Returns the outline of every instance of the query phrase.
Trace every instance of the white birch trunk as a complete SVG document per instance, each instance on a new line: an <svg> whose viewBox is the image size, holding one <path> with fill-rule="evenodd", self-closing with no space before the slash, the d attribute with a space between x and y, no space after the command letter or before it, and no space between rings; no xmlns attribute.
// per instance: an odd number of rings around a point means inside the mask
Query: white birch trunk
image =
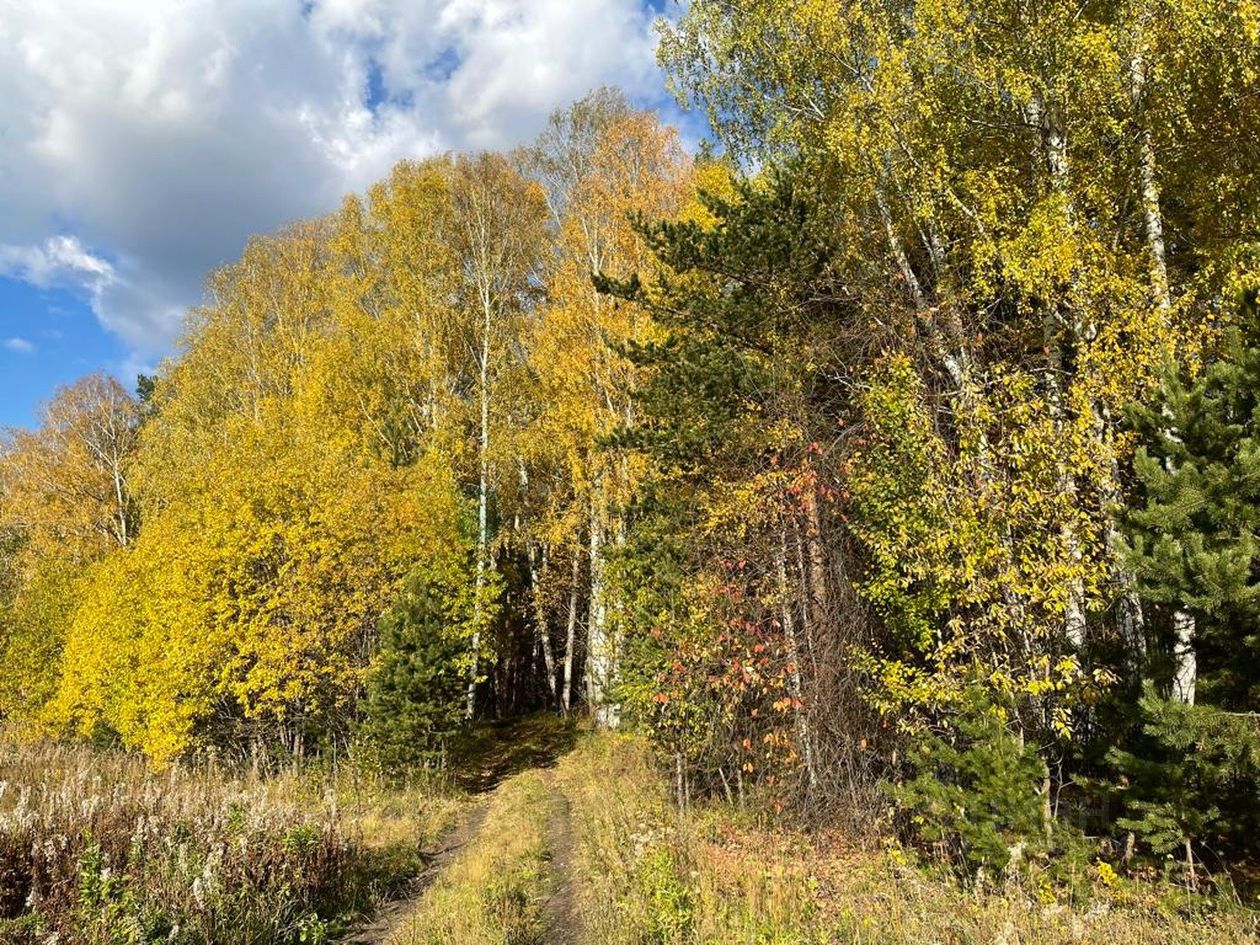
<svg viewBox="0 0 1260 945"><path fill-rule="evenodd" d="M527 557L528 576L533 603L537 642L542 653L547 680L547 688L554 701L559 702L559 682L556 671L556 665L542 583L549 569L549 554L547 542L542 544L540 567L538 545L528 535L524 535ZM518 456L518 474L523 496L528 496L529 476L524 460ZM522 507L528 510L528 502L523 498Z"/></svg>
<svg viewBox="0 0 1260 945"><path fill-rule="evenodd" d="M489 439L489 367L492 308L488 292L482 291L483 319L479 373L480 403L478 518L478 533L476 553L474 628L472 639L472 653L466 699L465 718L470 721L474 717L484 608L482 600L486 579L488 540Z"/></svg>
<svg viewBox="0 0 1260 945"><path fill-rule="evenodd" d="M1197 660L1195 644L1196 621L1194 616L1187 611L1178 609L1173 616L1174 648L1173 654L1174 658L1173 696L1176 701L1189 705L1194 705L1197 676Z"/></svg>
<svg viewBox="0 0 1260 945"><path fill-rule="evenodd" d="M953 352L945 341L933 314L929 312L920 281L915 273L903 244L895 229L890 209L882 190L876 190L876 201L890 249L912 301L917 326L929 343L935 356L958 391L963 391L967 385L968 366L965 351Z"/></svg>
<svg viewBox="0 0 1260 945"><path fill-rule="evenodd" d="M543 592L541 576L548 571L548 553L547 546L543 545L541 569L536 566L537 552L533 543L528 543L527 555L530 574L531 589L533 594L537 637L541 648L547 680L547 687L553 699L559 701L559 683L556 670L556 663L547 616L547 610Z"/></svg>
<svg viewBox="0 0 1260 945"><path fill-rule="evenodd" d="M1025 116L1028 123L1038 134L1039 153L1046 164L1051 190L1064 198L1068 226L1072 225L1073 209L1069 191L1069 168L1066 137L1057 115L1048 107L1040 92L1034 92L1026 107ZM1061 305L1048 305L1043 320L1043 342L1049 358L1047 381L1049 401L1056 417L1062 422L1063 380L1065 373L1062 335L1066 332L1073 342L1079 342L1085 333L1080 321ZM1086 643L1086 603L1083 577L1078 576L1069 579L1063 619L1064 636L1073 649L1080 651ZM1070 562L1079 568L1082 557L1079 535L1074 527L1069 523L1062 526L1060 538ZM1060 487L1064 494L1075 499L1077 490L1072 471L1064 467L1060 476ZM1071 320L1064 325L1064 314Z"/></svg>
<svg viewBox="0 0 1260 945"><path fill-rule="evenodd" d="M1147 73L1143 41L1139 32L1130 62L1130 90L1138 126L1139 159L1138 163L1140 196L1144 231L1149 260L1151 286L1157 309L1167 315L1171 305L1170 291L1162 217L1161 196L1158 180L1158 164L1150 129L1141 112L1144 104Z"/></svg>
<svg viewBox="0 0 1260 945"><path fill-rule="evenodd" d="M562 709L567 715L571 708L571 701L579 591L580 567L580 558L575 549L573 556L571 581L567 623L563 671Z"/></svg>
<svg viewBox="0 0 1260 945"><path fill-rule="evenodd" d="M1161 195L1158 179L1158 163L1149 126L1141 114L1145 93L1147 72L1142 38L1139 32L1130 62L1130 84L1134 107L1137 113L1139 156L1138 166L1140 195L1152 293L1157 310L1167 320L1171 311L1171 293L1162 218ZM1197 675L1197 656L1195 646L1196 621L1192 614L1180 608L1173 613L1174 649L1174 673L1173 696L1186 704L1194 704Z"/></svg>
<svg viewBox="0 0 1260 945"><path fill-rule="evenodd" d="M603 490L601 485L592 492L590 516L589 562L591 573L591 591L586 668L585 676L590 710L598 728L615 729L620 721L618 707L609 700L609 692L614 681L615 661L607 623L607 610L604 562L603 558L604 526L601 505Z"/></svg>

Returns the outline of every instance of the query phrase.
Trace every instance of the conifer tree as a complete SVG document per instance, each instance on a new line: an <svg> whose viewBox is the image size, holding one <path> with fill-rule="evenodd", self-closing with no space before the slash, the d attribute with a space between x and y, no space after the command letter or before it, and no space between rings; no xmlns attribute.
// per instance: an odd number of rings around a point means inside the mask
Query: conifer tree
<svg viewBox="0 0 1260 945"><path fill-rule="evenodd" d="M459 727L463 712L467 642L450 630L450 601L433 582L418 576L411 578L409 586L382 621L378 653L367 679L367 722L364 730L386 768L397 769L434 759L446 736Z"/></svg>
<svg viewBox="0 0 1260 945"><path fill-rule="evenodd" d="M1160 855L1181 848L1188 884L1196 886L1196 847L1204 846L1218 853L1255 833L1260 792L1260 731L1253 711L1260 706L1260 648L1256 604L1260 594L1260 446L1260 321L1253 292L1244 304L1238 323L1225 332L1220 353L1196 378L1169 367L1153 404L1132 410L1132 421L1143 441L1134 458L1139 490L1124 519L1129 557L1145 598L1164 611L1163 633L1157 624L1149 669L1158 686L1149 683L1139 704L1142 731L1107 757L1124 776L1119 792L1126 813L1116 821ZM1160 698L1161 688L1173 699Z"/></svg>
<svg viewBox="0 0 1260 945"><path fill-rule="evenodd" d="M1260 597L1260 370L1260 328L1254 293L1245 305L1238 325L1225 332L1221 353L1196 379L1169 368L1154 402L1131 413L1142 442L1133 461L1139 485L1135 503L1126 517L1130 559L1146 599L1169 611L1170 632L1155 642L1153 669L1178 699L1194 703L1196 688L1208 703L1231 709L1253 709L1260 699L1260 636L1255 604ZM1191 639L1183 613L1194 615L1198 633ZM1161 657L1172 662L1161 667Z"/></svg>

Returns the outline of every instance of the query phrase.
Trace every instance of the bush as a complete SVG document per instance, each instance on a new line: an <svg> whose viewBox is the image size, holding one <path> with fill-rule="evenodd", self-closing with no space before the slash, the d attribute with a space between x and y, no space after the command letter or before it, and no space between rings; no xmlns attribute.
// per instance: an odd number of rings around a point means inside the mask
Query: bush
<svg viewBox="0 0 1260 945"><path fill-rule="evenodd" d="M1047 807L1048 769L1036 749L1010 728L1001 709L974 696L944 732L924 732L916 737L909 755L913 776L904 782L890 785L889 791L905 815L913 841L937 851L970 876L982 871L1001 872L1016 860L1048 852L1051 822Z"/></svg>
<svg viewBox="0 0 1260 945"><path fill-rule="evenodd" d="M107 942L161 942L176 945L227 945L241 942L292 943L319 941L315 933L335 917L368 906L369 877L362 868L362 852L344 831L330 804L310 804L282 793L278 784L232 778L222 771L200 772L178 767L154 776L137 760L121 754L96 755L85 749L17 745L0 737L0 943L15 945L56 940L61 945L94 945Z"/></svg>

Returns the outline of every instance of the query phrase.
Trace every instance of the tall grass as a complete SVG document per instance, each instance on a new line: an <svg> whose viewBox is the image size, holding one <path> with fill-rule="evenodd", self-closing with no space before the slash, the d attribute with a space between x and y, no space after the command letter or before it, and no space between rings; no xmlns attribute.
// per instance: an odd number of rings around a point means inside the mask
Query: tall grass
<svg viewBox="0 0 1260 945"><path fill-rule="evenodd" d="M414 912L391 940L390 945L543 945L545 932L541 904L549 884L548 865L550 858L548 824L555 811L556 797L538 772L525 772L500 785L491 798L480 830L471 838L419 902Z"/></svg>
<svg viewBox="0 0 1260 945"><path fill-rule="evenodd" d="M893 848L858 846L841 834L805 834L778 828L724 805L680 814L668 801L667 787L644 744L628 736L589 739L560 764L559 781L570 801L578 838L575 869L582 922L589 945L938 945L1063 945L1086 942L1120 945L1225 945L1260 940L1258 915L1231 903L1205 901L1173 888L1126 881L1098 864L1083 864L1081 881L1070 892L1033 877L990 889L963 888L947 876L928 874Z"/></svg>
<svg viewBox="0 0 1260 945"><path fill-rule="evenodd" d="M26 744L0 737L0 944L51 943L66 945L163 942L178 945L280 945L324 942L334 934L339 920L371 908L374 894L419 864L419 847L452 816L455 801L408 797L405 819L384 802L387 791L340 790L335 782L294 775L264 777L210 766L174 767L157 775L132 756L45 744Z"/></svg>

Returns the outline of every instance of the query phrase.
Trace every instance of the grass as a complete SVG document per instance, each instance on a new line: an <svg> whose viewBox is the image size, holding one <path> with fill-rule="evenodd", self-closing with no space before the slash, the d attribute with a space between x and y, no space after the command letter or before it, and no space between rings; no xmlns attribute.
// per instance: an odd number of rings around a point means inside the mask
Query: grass
<svg viewBox="0 0 1260 945"><path fill-rule="evenodd" d="M965 889L947 877L927 874L894 848L861 847L834 833L804 834L759 822L724 805L680 814L667 802L667 788L643 743L625 736L589 739L559 765L558 779L570 801L578 839L575 874L580 877L579 906L589 945L819 945L825 943L860 945L1054 945L1087 942L1127 945L1228 945L1258 939L1257 914L1236 906L1194 898L1173 888L1123 881L1107 871L1086 866L1086 892L1071 896L1036 878L989 890Z"/></svg>
<svg viewBox="0 0 1260 945"><path fill-rule="evenodd" d="M552 770L519 767L551 761L576 738L568 726L538 717L510 729L474 730L471 781L484 785L507 775L478 810L477 829L448 857L389 945L760 945L998 945L1221 945L1260 940L1259 915L1227 900L1192 896L1172 885L1126 880L1100 864L1084 862L1068 887L1033 874L997 888L962 887L947 875L927 873L896 846L862 845L838 832L795 832L770 818L722 804L679 812L645 742L629 736L583 736ZM348 768L331 777L312 772L264 777L212 767L176 767L157 775L129 755L0 740L0 945L142 945L314 945L334 941L348 920L395 893L425 865L420 854L468 810L471 799L436 782L400 788Z"/></svg>
<svg viewBox="0 0 1260 945"><path fill-rule="evenodd" d="M532 945L543 942L542 900L548 886L548 823L557 799L539 772L525 772L501 784L490 801L480 830L423 896L412 914L391 941L391 945Z"/></svg>
<svg viewBox="0 0 1260 945"><path fill-rule="evenodd" d="M281 945L330 941L344 921L367 910L422 866L420 851L455 818L462 802L453 792L426 787L402 790L348 771L334 778L314 774L261 776L210 766L172 768L158 775L133 756L39 743L27 744L0 736L0 943L7 945L54 941L59 945L166 942L176 945Z"/></svg>
<svg viewBox="0 0 1260 945"><path fill-rule="evenodd" d="M450 756L459 760L451 772L458 785L471 793L484 793L514 775L533 768L551 766L560 757L573 749L577 741L578 731L573 721L558 717L555 713L545 711L509 720L480 723L453 739Z"/></svg>

